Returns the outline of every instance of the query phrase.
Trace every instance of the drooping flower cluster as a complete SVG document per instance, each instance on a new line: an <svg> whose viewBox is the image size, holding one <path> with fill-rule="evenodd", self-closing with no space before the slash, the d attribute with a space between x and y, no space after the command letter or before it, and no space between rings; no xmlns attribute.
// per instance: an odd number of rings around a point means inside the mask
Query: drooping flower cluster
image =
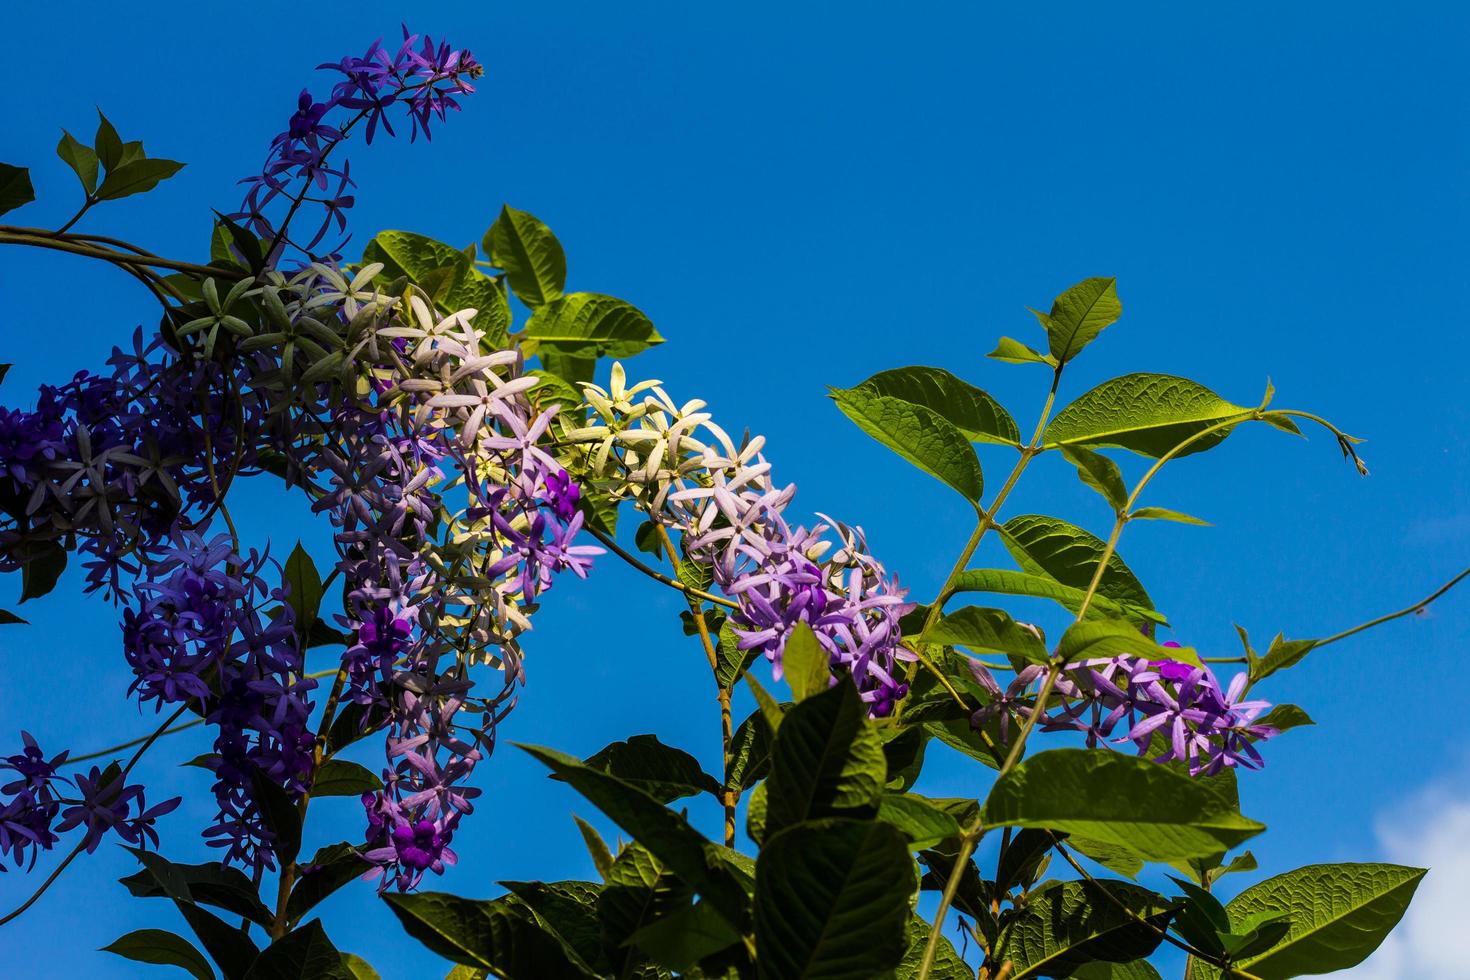
<svg viewBox="0 0 1470 980"><path fill-rule="evenodd" d="M1085 734L1088 747L1132 744L1140 755L1162 762L1180 761L1195 775L1214 775L1229 767L1260 768L1265 762L1253 743L1278 735L1277 729L1255 721L1271 705L1263 700L1244 700L1248 676L1242 671L1224 688L1207 666L1195 666L1175 660L1153 660L1121 653L1111 658L1067 665L1054 687L1057 704L1037 719L1042 731L1077 731ZM1009 739L1010 716L1028 717L1035 701L1033 687L1046 671L1036 664L1023 668L1003 691L988 669L972 661L971 669L977 680L994 698L971 718L976 727L996 718L1002 742Z"/></svg>
<svg viewBox="0 0 1470 980"><path fill-rule="evenodd" d="M587 425L567 432L567 439L589 443L588 466L595 475L626 486L647 514L679 534L686 558L709 566L714 584L739 605L731 620L743 649L759 650L780 678L785 644L797 622L807 622L828 654L833 671L852 675L873 716L886 716L908 692L895 663L914 658L902 645L899 618L913 608L896 582L867 550L863 532L827 518L810 528L790 525L784 516L796 487L773 484L760 436L737 447L697 401L677 406L654 380L627 387L621 364L614 364L610 388L583 385L591 414ZM835 551L827 533L838 538Z"/></svg>
<svg viewBox="0 0 1470 980"><path fill-rule="evenodd" d="M63 834L80 826L86 829L80 846L89 853L94 852L108 832L115 832L122 840L137 846L158 845L154 821L179 806L180 797L147 808L142 786L126 784L125 773L115 765L105 770L93 766L88 774L69 778L58 773L69 755L66 751L48 759L30 733L22 732L23 751L0 760L0 773L11 773L17 778L0 785L0 871L8 870L3 860L8 859L17 867L33 867L40 852L52 849ZM68 787L78 795L70 797Z"/></svg>
<svg viewBox="0 0 1470 980"><path fill-rule="evenodd" d="M219 810L215 823L204 831L212 846L224 849L224 860L256 867L274 867L270 832L265 825L255 780L262 779L297 797L311 778L315 737L309 723L312 705L308 698L317 681L303 675L304 663L293 613L282 588L270 589L266 577L280 578L267 556L252 552L241 558L226 534L207 542L195 533L179 533L173 547L149 567L147 576L134 588L138 606L124 610L124 651L136 675L133 687L143 701L156 700L160 706L193 699L218 731L208 765L216 777L214 791Z"/></svg>
<svg viewBox="0 0 1470 980"><path fill-rule="evenodd" d="M419 35L410 35L405 26L403 44L392 55L376 40L364 55L318 66L342 75L324 102L318 102L308 89L303 89L285 131L274 139L261 173L244 179L248 189L238 214L232 215L257 236L273 244L268 260L273 266L289 246L310 260L338 261L346 236L323 251L318 248L334 227L345 236L347 210L355 203L349 163L339 157L329 162L329 157L354 127L366 119L366 140L370 145L379 127L395 136L389 109L400 104L410 119L412 140L422 131L429 140L431 121L459 108L456 97L475 91L468 81L481 75L484 69L467 52ZM304 200L320 213L315 229L308 237L290 236L287 222L295 218ZM267 215L272 208L285 211L278 219ZM344 122L334 122L344 111L348 114Z"/></svg>

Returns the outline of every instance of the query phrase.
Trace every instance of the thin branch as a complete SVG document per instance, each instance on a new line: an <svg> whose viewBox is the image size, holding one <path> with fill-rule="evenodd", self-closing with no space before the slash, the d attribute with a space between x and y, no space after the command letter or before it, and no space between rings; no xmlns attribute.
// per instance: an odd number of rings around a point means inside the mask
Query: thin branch
<svg viewBox="0 0 1470 980"><path fill-rule="evenodd" d="M731 609L739 609L735 602L689 586L654 569L621 547L609 535L587 523L583 528L615 554L646 575L663 584L682 592L687 596L695 597Z"/></svg>

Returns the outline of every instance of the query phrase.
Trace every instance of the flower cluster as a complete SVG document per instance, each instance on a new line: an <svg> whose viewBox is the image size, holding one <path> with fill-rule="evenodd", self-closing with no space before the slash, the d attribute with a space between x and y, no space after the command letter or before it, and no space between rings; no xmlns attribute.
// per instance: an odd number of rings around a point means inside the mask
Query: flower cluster
<svg viewBox="0 0 1470 980"><path fill-rule="evenodd" d="M303 89L285 130L274 139L261 172L242 181L248 188L239 212L231 217L244 222L249 231L272 244L269 262L275 264L288 245L312 260L338 260L345 237L323 253L317 250L335 224L338 233L346 233L346 211L355 204L348 161L328 161L329 156L357 124L366 119L366 142L371 143L379 127L394 136L390 108L402 104L411 122L411 140L421 131L429 139L431 121L459 108L456 96L474 92L468 80L483 74L483 68L466 52L418 35L410 35L405 27L402 45L392 54L377 40L362 57L350 56L318 67L342 74L325 101L319 103L308 89ZM317 206L321 216L311 236L299 242L289 236L287 227L304 201ZM279 202L286 210L278 221L268 217L266 212ZM341 115L341 109L350 114L345 122L333 123L331 117Z"/></svg>
<svg viewBox="0 0 1470 980"><path fill-rule="evenodd" d="M913 607L879 561L868 553L862 531L828 519L810 528L790 525L784 516L796 486L777 487L772 481L759 436L737 447L697 401L677 406L655 380L628 386L621 364L614 365L609 389L583 385L591 414L587 425L567 432L567 439L589 443L588 464L592 474L628 487L650 517L679 533L686 558L708 566L714 583L738 604L731 621L743 649L760 651L780 678L785 644L797 622L808 623L825 649L834 672L851 674L874 717L886 716L908 692L895 664L915 657L901 645L900 617ZM831 531L838 538L836 549L826 535Z"/></svg>
<svg viewBox="0 0 1470 980"><path fill-rule="evenodd" d="M16 778L0 786L0 872L7 869L2 859L7 858L17 866L33 866L40 852L53 848L62 834L80 826L86 829L79 847L92 854L108 832L115 832L123 840L138 847L158 843L154 820L179 806L178 797L148 809L141 785L127 785L124 772L114 764L105 770L93 766L88 774L70 778L59 775L68 753L64 752L48 759L31 734L22 732L23 751L0 760L0 772L12 773ZM75 791L77 797L68 797L68 787Z"/></svg>
<svg viewBox="0 0 1470 980"><path fill-rule="evenodd" d="M1248 676L1242 672L1223 688L1209 667L1121 654L1110 658L1067 665L1053 689L1059 704L1037 718L1042 731L1082 731L1089 747L1132 744L1140 755L1151 755L1158 762L1180 761L1195 775L1214 775L1229 767L1259 768L1265 763L1253 743L1275 736L1279 731L1255 721L1271 704L1260 700L1243 700ZM970 721L977 727L995 718L1003 742L1008 740L1010 716L1028 717L1035 702L1030 690L1046 671L1036 664L1022 669L1004 691L986 668L972 661L971 669L978 682L991 694L993 700L976 712Z"/></svg>

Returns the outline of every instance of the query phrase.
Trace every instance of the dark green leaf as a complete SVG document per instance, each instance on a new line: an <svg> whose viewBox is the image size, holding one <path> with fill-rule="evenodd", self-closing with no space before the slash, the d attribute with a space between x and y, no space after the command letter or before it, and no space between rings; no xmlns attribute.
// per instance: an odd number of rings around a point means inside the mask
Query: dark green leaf
<svg viewBox="0 0 1470 980"><path fill-rule="evenodd" d="M400 277L406 277L430 295L436 307L445 314L473 308L477 312L470 322L474 327L485 332L485 342L499 348L505 345L511 320L509 304L501 285L475 268L472 259L462 251L423 235L404 231L386 230L378 233L364 250L363 263L383 263L384 269L377 280L383 286Z"/></svg>
<svg viewBox="0 0 1470 980"><path fill-rule="evenodd" d="M1063 456L1076 467L1081 480L1100 493L1116 513L1121 513L1126 505L1129 495L1118 466L1114 461L1098 453L1076 446L1062 447Z"/></svg>
<svg viewBox="0 0 1470 980"><path fill-rule="evenodd" d="M170 965L180 967L199 980L214 980L215 975L205 957L187 940L173 933L155 929L143 929L126 934L102 949L134 961L160 965Z"/></svg>
<svg viewBox="0 0 1470 980"><path fill-rule="evenodd" d="M930 923L917 915L911 915L906 932L907 949L894 974L894 980L917 980L930 933ZM961 959L948 938L941 935L937 944L936 953L928 974L929 980L974 980L975 970Z"/></svg>
<svg viewBox="0 0 1470 980"><path fill-rule="evenodd" d="M606 843L597 830L580 817L572 815L595 866L599 874L606 880L611 870L614 859Z"/></svg>
<svg viewBox="0 0 1470 980"><path fill-rule="evenodd" d="M1162 862L1208 856L1233 847L1263 830L1263 825L1243 817L1214 791L1170 769L1141 758L1100 750L1056 749L1029 758L996 782L984 806L983 820L986 826L1015 826L1054 830L1124 847L1145 860Z"/></svg>
<svg viewBox="0 0 1470 980"><path fill-rule="evenodd" d="M628 941L643 926L691 904L694 898L693 891L669 872L643 847L634 842L622 849L613 865L598 901L598 916L602 931L603 944L619 977L649 976L639 970L640 965L656 971Z"/></svg>
<svg viewBox="0 0 1470 980"><path fill-rule="evenodd" d="M719 849L690 826L685 817L671 811L639 789L615 777L585 764L573 757L546 747L518 745L561 777L646 848L671 870L699 892L734 923L738 923L744 914L745 900L741 886L711 858Z"/></svg>
<svg viewBox="0 0 1470 980"><path fill-rule="evenodd" d="M769 724L758 708L738 726L733 733L726 782L731 787L743 792L769 773L771 751L774 739Z"/></svg>
<svg viewBox="0 0 1470 980"><path fill-rule="evenodd" d="M0 214L4 214L35 200L34 190L27 169L0 162Z"/></svg>
<svg viewBox="0 0 1470 980"><path fill-rule="evenodd" d="M28 621L7 610L0 609L0 625L19 624L28 624Z"/></svg>
<svg viewBox="0 0 1470 980"><path fill-rule="evenodd" d="M1169 919L1170 903L1144 888L1117 881L1050 881L1033 891L1024 906L1004 928L996 961L1011 961L1014 979L1070 976L1075 968L1091 961L1129 962L1150 955L1162 940L1163 930Z"/></svg>
<svg viewBox="0 0 1470 980"><path fill-rule="evenodd" d="M318 920L314 920L284 936L262 951L246 976L246 980L354 980L343 961L343 956L331 943Z"/></svg>
<svg viewBox="0 0 1470 980"><path fill-rule="evenodd" d="M312 796L317 797L344 796L358 796L381 789L383 784L378 776L359 764L341 759L327 759L318 768L312 784Z"/></svg>
<svg viewBox="0 0 1470 980"><path fill-rule="evenodd" d="M124 145L116 130L99 108L98 110L99 122L94 141L94 149L102 165L108 170L112 170L122 162L124 154Z"/></svg>
<svg viewBox="0 0 1470 980"><path fill-rule="evenodd" d="M302 828L300 814L292 798L280 787L256 770L251 774L256 800L261 808L264 825L275 835L274 848L277 857L286 862L294 861L300 850Z"/></svg>
<svg viewBox="0 0 1470 980"><path fill-rule="evenodd" d="M774 734L778 732L784 717L783 707L778 703L774 699L754 677L747 672L742 676L751 690L761 713Z"/></svg>
<svg viewBox="0 0 1470 980"><path fill-rule="evenodd" d="M597 975L558 937L541 927L532 911L518 900L477 901L440 893L424 892L416 894L387 894L383 897L409 934L436 953L458 963L490 970L507 977L550 977L591 980Z"/></svg>
<svg viewBox="0 0 1470 980"><path fill-rule="evenodd" d="M878 812L878 819L899 829L905 836L913 850L923 850L958 834L960 830L959 823L951 814L935 806L923 797L912 794L890 794L883 795Z"/></svg>
<svg viewBox="0 0 1470 980"><path fill-rule="evenodd" d="M929 734L920 725L906 725L896 730L889 728L880 731L885 759L887 775L886 787L894 792L906 792L913 786L921 772Z"/></svg>
<svg viewBox="0 0 1470 980"><path fill-rule="evenodd" d="M1095 961L1077 968L1070 976L1071 980L1163 980L1157 970L1145 960L1137 960L1127 963L1110 963L1102 961Z"/></svg>
<svg viewBox="0 0 1470 980"><path fill-rule="evenodd" d="M1057 840L1051 832L1043 830L1025 829L1014 835L1002 854L998 863L995 889L998 894L1005 894L1018 885L1027 889L1034 880L1039 865Z"/></svg>
<svg viewBox="0 0 1470 980"><path fill-rule="evenodd" d="M324 590L321 578L313 560L298 541L284 566L283 583L288 589L287 601L295 615L295 623L302 629L306 628L317 619Z"/></svg>
<svg viewBox="0 0 1470 980"><path fill-rule="evenodd" d="M743 650L739 648L739 641L732 624L727 619L722 624L718 635L716 678L718 685L723 689L732 689L759 654L758 648Z"/></svg>
<svg viewBox="0 0 1470 980"><path fill-rule="evenodd" d="M67 131L63 129L63 136L57 146L57 154L76 174L83 187L86 194L90 195L97 190L99 160L95 150L78 141Z"/></svg>
<svg viewBox="0 0 1470 980"><path fill-rule="evenodd" d="M1254 411L1225 401L1209 389L1188 379L1166 375L1135 373L1106 381L1079 397L1047 425L1042 438L1045 448L1079 445L1123 448L1153 458L1160 458L1190 438L1222 422L1247 419ZM1224 427L1189 444L1178 456L1200 452L1222 442L1232 429Z"/></svg>
<svg viewBox="0 0 1470 980"><path fill-rule="evenodd" d="M1404 914L1425 870L1397 865L1368 863L1311 865L1271 878L1244 891L1226 906L1235 931L1240 934L1285 914L1290 920L1290 928L1272 949L1241 960L1239 966L1263 980L1282 980L1304 974L1345 970L1365 960L1382 942Z"/></svg>
<svg viewBox="0 0 1470 980"><path fill-rule="evenodd" d="M357 702L351 702L339 708L327 736L327 753L330 755L338 752L374 731L387 720L386 709L379 705L367 705Z"/></svg>
<svg viewBox="0 0 1470 980"><path fill-rule="evenodd" d="M1040 638L1031 630L1018 624L1003 610L968 606L946 615L931 626L922 636L921 642L963 647L978 655L989 654L1015 655L1033 663L1047 663L1048 653Z"/></svg>
<svg viewBox="0 0 1470 980"><path fill-rule="evenodd" d="M552 300L537 308L525 326L524 337L561 354L586 358L606 356L619 358L632 356L664 341L648 318L631 303L609 296L595 293L577 292Z"/></svg>
<svg viewBox="0 0 1470 980"><path fill-rule="evenodd" d="M1023 570L1030 573L1048 575L1062 584L1083 590L1087 589L1104 550L1104 543L1094 535L1063 520L1041 515L1020 515L1009 520L999 529L1004 545ZM1155 608L1141 584L1115 551L1108 562L1097 591L1103 596L1117 603L1151 609Z"/></svg>
<svg viewBox="0 0 1470 980"><path fill-rule="evenodd" d="M940 368L916 366L882 371L855 387L873 395L891 397L928 408L949 421L971 441L1019 446L1020 438L1017 426L1005 409L988 394Z"/></svg>
<svg viewBox="0 0 1470 980"><path fill-rule="evenodd" d="M1042 363L1056 369L1058 363L1056 358L1050 354L1044 354L1012 338L1002 336L999 341L995 350L988 354L987 357L1009 363L1019 364L1032 363Z"/></svg>
<svg viewBox="0 0 1470 980"><path fill-rule="evenodd" d="M1250 673L1252 681L1258 681L1277 672L1294 666L1319 645L1319 641L1315 639L1295 640L1287 640L1279 633L1260 660L1253 664Z"/></svg>
<svg viewBox="0 0 1470 980"><path fill-rule="evenodd" d="M803 622L798 622L787 639L782 661L783 675L793 691L793 700L798 703L817 693L828 689L831 676L828 664L828 655L818 641L810 626Z"/></svg>
<svg viewBox="0 0 1470 980"><path fill-rule="evenodd" d="M653 734L633 735L629 740L611 743L584 762L588 767L613 775L625 783L638 788L660 803L668 803L676 799L708 792L719 798L720 786L715 779L704 772L695 758L682 750L662 744Z"/></svg>
<svg viewBox="0 0 1470 980"><path fill-rule="evenodd" d="M259 951L247 934L234 925L229 924L197 905L175 898L174 903L227 980L244 980Z"/></svg>
<svg viewBox="0 0 1470 980"><path fill-rule="evenodd" d="M896 398L877 395L859 387L847 390L830 389L831 396L840 410L866 433L914 465L962 494L973 503L978 503L983 493L983 478L978 458L967 437L952 423L931 409Z"/></svg>
<svg viewBox="0 0 1470 980"><path fill-rule="evenodd" d="M687 972L695 963L741 940L739 932L705 903L699 903L658 919L638 930L631 939L652 961L680 972Z"/></svg>
<svg viewBox="0 0 1470 980"><path fill-rule="evenodd" d="M952 592L985 592L1050 599L1075 614L1085 594L1085 588L1062 584L1048 574L1016 571L1007 569L968 569L956 576L951 587ZM1089 616L1105 615L1147 621L1167 625L1163 616L1146 607L1119 603L1101 594L1095 594L1089 606Z"/></svg>
<svg viewBox="0 0 1470 980"><path fill-rule="evenodd" d="M844 676L841 683L793 707L787 714L776 737L772 758L772 772L767 782L767 834L773 834L793 824L826 816L872 816L876 811L886 780L886 766L881 741L867 718L866 708L850 678Z"/></svg>
<svg viewBox="0 0 1470 980"><path fill-rule="evenodd" d="M237 869L219 863L175 864L151 852L133 851L145 864L145 869L119 880L134 897L177 897L214 906L247 918L263 926L269 926L273 921L273 914L259 899L255 887L247 876Z"/></svg>
<svg viewBox="0 0 1470 980"><path fill-rule="evenodd" d="M1280 704L1252 723L1253 726L1267 726L1282 732L1298 727L1314 725L1315 723L1303 709L1293 704Z"/></svg>
<svg viewBox="0 0 1470 980"><path fill-rule="evenodd" d="M287 901L287 921L294 924L319 903L341 888L363 875L369 866L350 844L343 842L320 848L309 862L299 870L296 882Z"/></svg>
<svg viewBox="0 0 1470 980"><path fill-rule="evenodd" d="M381 980L380 974L363 958L351 953L341 953L342 966L351 980Z"/></svg>
<svg viewBox="0 0 1470 980"><path fill-rule="evenodd" d="M504 271L511 288L519 299L528 306L535 307L561 297L566 277L566 259L562 246L547 226L531 214L504 205L499 217L484 236L482 247L492 264Z"/></svg>
<svg viewBox="0 0 1470 980"><path fill-rule="evenodd" d="M46 542L39 552L27 560L22 569L22 592L20 603L46 595L52 591L67 564L67 551L55 542Z"/></svg>
<svg viewBox="0 0 1470 980"><path fill-rule="evenodd" d="M1116 292L1116 280L1112 277L1096 277L1087 279L1068 289L1056 298L1049 314L1032 311L1047 331L1051 355L1063 365L1073 358L1121 315L1121 305Z"/></svg>
<svg viewBox="0 0 1470 980"><path fill-rule="evenodd" d="M917 886L907 843L898 829L876 821L833 819L792 825L769 838L756 864L755 933L761 980L797 980L820 977L826 980L865 980L897 968L907 948L906 931L910 913L909 901Z"/></svg>
<svg viewBox="0 0 1470 980"><path fill-rule="evenodd" d="M540 926L551 931L599 974L605 974L611 967L602 943L597 908L602 886L584 881L536 882L505 882L499 882L533 911Z"/></svg>
<svg viewBox="0 0 1470 980"><path fill-rule="evenodd" d="M161 159L139 159L120 165L117 169L108 171L97 191L98 200L114 200L151 190L160 182L172 176L184 167L183 163Z"/></svg>

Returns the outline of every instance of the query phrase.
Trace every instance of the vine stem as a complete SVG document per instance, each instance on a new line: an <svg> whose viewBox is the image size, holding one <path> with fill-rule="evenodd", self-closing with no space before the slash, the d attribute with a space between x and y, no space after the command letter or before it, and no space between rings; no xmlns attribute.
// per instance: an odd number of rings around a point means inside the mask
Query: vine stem
<svg viewBox="0 0 1470 980"><path fill-rule="evenodd" d="M683 593L691 599L695 597L732 610L739 608L735 602L689 586L649 566L623 548L609 535L597 528L584 524L584 529L616 555L636 569L654 580ZM662 525L657 525L666 540L668 534L662 531ZM671 559L677 569L677 560L673 559L671 553Z"/></svg>
<svg viewBox="0 0 1470 980"><path fill-rule="evenodd" d="M86 842L85 838L62 860L41 885L25 902L11 912L0 918L0 926L3 926L21 915L38 901L71 862L83 851ZM156 731L142 740L142 744L123 768L117 780L119 786L148 750L184 712L188 707L190 701L186 701L164 721Z"/></svg>
<svg viewBox="0 0 1470 980"><path fill-rule="evenodd" d="M699 590L689 590L685 595L717 687L721 718L723 770L720 798L724 813L724 834L725 846L734 849L736 841L736 810L740 796L724 782L723 776L729 772L733 734L731 690L719 681L719 661L715 643L710 633L702 604L694 595ZM681 563L670 535L662 523L654 522L660 541L677 575Z"/></svg>

